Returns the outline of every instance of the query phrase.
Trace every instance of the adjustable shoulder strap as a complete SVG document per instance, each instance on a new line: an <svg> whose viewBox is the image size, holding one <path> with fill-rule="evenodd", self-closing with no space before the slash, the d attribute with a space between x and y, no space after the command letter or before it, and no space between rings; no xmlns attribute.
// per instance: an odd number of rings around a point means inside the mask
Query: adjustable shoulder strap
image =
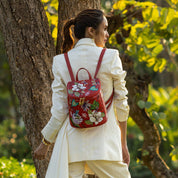
<svg viewBox="0 0 178 178"><path fill-rule="evenodd" d="M106 50L106 48L103 48L100 55L96 69L94 77L95 79L97 75L101 65L104 54Z"/></svg>
<svg viewBox="0 0 178 178"><path fill-rule="evenodd" d="M113 91L111 95L107 101L105 103L107 111L108 110L112 103L114 95L114 89L113 87Z"/></svg>
<svg viewBox="0 0 178 178"><path fill-rule="evenodd" d="M101 52L98 63L96 69L95 75L94 77L95 79L100 68L104 54L105 54L106 48L103 48L103 50ZM114 94L114 89L113 87L113 91L111 95L107 101L105 103L107 111L108 110L112 103Z"/></svg>
<svg viewBox="0 0 178 178"><path fill-rule="evenodd" d="M72 69L70 63L68 55L68 53L64 53L65 60L67 65L70 76L72 81L76 81L75 80Z"/></svg>

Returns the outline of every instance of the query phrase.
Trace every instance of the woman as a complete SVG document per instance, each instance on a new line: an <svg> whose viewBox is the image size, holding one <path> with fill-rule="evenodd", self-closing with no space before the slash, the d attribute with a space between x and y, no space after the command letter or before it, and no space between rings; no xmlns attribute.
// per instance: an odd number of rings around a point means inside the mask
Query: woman
<svg viewBox="0 0 178 178"><path fill-rule="evenodd" d="M111 49L106 49L100 69L97 76L100 80L103 93L103 97L105 101L110 97L114 87L114 99L108 111L108 121L104 124L98 127L81 129L71 127L68 115L67 94L66 89L67 83L71 80L70 77L63 54L58 55L54 57L52 70L54 75L54 80L52 84L53 96L52 95L53 104L51 111L52 115L50 120L42 131L43 138L42 142L36 150L35 153L36 158L40 159L44 159L47 152L49 144L55 142L55 144L51 158L46 175L46 177L53 178L83 178L85 164L87 164L93 172L101 178L129 178L130 174L128 170L130 159L127 147L126 133L127 127L127 120L129 111L129 107L127 103L127 90L125 87L125 80L124 80L126 73L122 68L122 64L117 50ZM75 19L71 19L65 24L63 33L64 39L63 47L62 48L63 52L68 52L69 59L75 76L78 69L84 67L94 76L95 71L99 56L109 37L107 30L108 24L107 20L102 11L95 9L87 9L78 14ZM74 24L74 32L77 42L74 47L74 41L72 37L70 27ZM80 80L88 79L86 72L80 73Z"/></svg>

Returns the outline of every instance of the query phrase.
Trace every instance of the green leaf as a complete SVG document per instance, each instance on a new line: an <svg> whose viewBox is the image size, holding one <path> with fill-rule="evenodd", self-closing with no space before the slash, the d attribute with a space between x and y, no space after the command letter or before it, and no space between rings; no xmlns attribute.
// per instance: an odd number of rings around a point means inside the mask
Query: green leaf
<svg viewBox="0 0 178 178"><path fill-rule="evenodd" d="M145 104L145 108L147 108L147 109L151 107L152 103L150 102L146 102Z"/></svg>
<svg viewBox="0 0 178 178"><path fill-rule="evenodd" d="M74 123L71 117L70 118L70 119L73 125L76 127L80 128L80 126L79 125Z"/></svg>
<svg viewBox="0 0 178 178"><path fill-rule="evenodd" d="M173 148L173 149L170 154L170 156L177 155L178 155L178 146L177 148Z"/></svg>
<svg viewBox="0 0 178 178"><path fill-rule="evenodd" d="M101 117L105 117L105 114L103 113L101 113Z"/></svg>
<svg viewBox="0 0 178 178"><path fill-rule="evenodd" d="M166 23L164 23L164 25L159 29L167 29L167 27L174 17L174 16L176 13L174 9L170 8L169 7L168 13L166 17Z"/></svg>
<svg viewBox="0 0 178 178"><path fill-rule="evenodd" d="M166 59L162 58L159 60L161 61L159 67L159 72L162 72L164 70L167 63Z"/></svg>
<svg viewBox="0 0 178 178"><path fill-rule="evenodd" d="M92 111L90 110L88 110L88 114L92 114Z"/></svg>
<svg viewBox="0 0 178 178"><path fill-rule="evenodd" d="M52 0L50 4L50 6L55 8L57 11L58 7L58 0Z"/></svg>
<svg viewBox="0 0 178 178"><path fill-rule="evenodd" d="M156 58L154 57L150 58L145 62L147 62L147 66L150 67L154 65L156 61Z"/></svg>
<svg viewBox="0 0 178 178"><path fill-rule="evenodd" d="M152 8L150 7L155 8L157 5L156 4L152 2L147 1L145 2L137 2L137 4L143 7L149 7Z"/></svg>
<svg viewBox="0 0 178 178"><path fill-rule="evenodd" d="M159 112L158 114L160 119L165 119L166 118L166 114L163 112Z"/></svg>
<svg viewBox="0 0 178 178"><path fill-rule="evenodd" d="M76 99L73 99L71 105L73 107L77 106L79 103L74 100Z"/></svg>
<svg viewBox="0 0 178 178"><path fill-rule="evenodd" d="M144 20L149 20L151 16L152 12L151 14L152 10L152 8L150 7L148 7L144 9L142 13Z"/></svg>
<svg viewBox="0 0 178 178"><path fill-rule="evenodd" d="M91 110L94 110L99 107L99 103L96 101L94 101L92 105L91 103Z"/></svg>
<svg viewBox="0 0 178 178"><path fill-rule="evenodd" d="M149 40L146 44L147 48L152 48L158 45L159 45L160 41L160 39L153 39Z"/></svg>
<svg viewBox="0 0 178 178"><path fill-rule="evenodd" d="M93 125L93 122L89 121L91 120L87 120L84 122L88 125Z"/></svg>
<svg viewBox="0 0 178 178"><path fill-rule="evenodd" d="M93 110L95 110L95 105L91 104L91 105L90 109Z"/></svg>
<svg viewBox="0 0 178 178"><path fill-rule="evenodd" d="M159 70L159 61L157 61L157 62L154 66L153 70L156 72Z"/></svg>
<svg viewBox="0 0 178 178"><path fill-rule="evenodd" d="M168 13L168 9L167 8L163 8L162 7L161 12L160 18L161 24L165 24L167 15Z"/></svg>
<svg viewBox="0 0 178 178"><path fill-rule="evenodd" d="M114 10L115 9L124 10L126 6L126 3L123 1L119 1L113 5Z"/></svg>
<svg viewBox="0 0 178 178"><path fill-rule="evenodd" d="M75 96L79 97L80 95L80 93L78 92L74 92Z"/></svg>
<svg viewBox="0 0 178 178"><path fill-rule="evenodd" d="M139 107L141 109L145 108L145 101L141 100L140 99L137 103L137 104Z"/></svg>
<svg viewBox="0 0 178 178"><path fill-rule="evenodd" d="M150 18L154 21L155 21L159 20L157 19L160 18L158 8L154 7L152 11L152 18Z"/></svg>
<svg viewBox="0 0 178 178"><path fill-rule="evenodd" d="M159 116L157 112L155 111L153 111L152 114L153 118L158 119L159 119Z"/></svg>
<svg viewBox="0 0 178 178"><path fill-rule="evenodd" d="M68 92L69 94L73 94L73 90L69 89Z"/></svg>
<svg viewBox="0 0 178 178"><path fill-rule="evenodd" d="M52 32L52 37L55 39L57 39L57 27L55 27Z"/></svg>
<svg viewBox="0 0 178 178"><path fill-rule="evenodd" d="M158 58L154 67L153 69L156 73L157 71L162 72L163 71L165 67L167 62L166 59L162 58Z"/></svg>
<svg viewBox="0 0 178 178"><path fill-rule="evenodd" d="M163 49L163 48L162 44L157 45L153 50L152 53L153 56L157 56Z"/></svg>
<svg viewBox="0 0 178 178"><path fill-rule="evenodd" d="M176 53L177 55L178 53L178 38L176 41L175 39L171 45L170 44L170 49L171 51Z"/></svg>

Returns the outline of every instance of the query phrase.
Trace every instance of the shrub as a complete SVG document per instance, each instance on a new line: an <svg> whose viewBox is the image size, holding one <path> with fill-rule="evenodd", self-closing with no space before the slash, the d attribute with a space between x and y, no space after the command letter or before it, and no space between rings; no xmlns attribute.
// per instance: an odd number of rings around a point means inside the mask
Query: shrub
<svg viewBox="0 0 178 178"><path fill-rule="evenodd" d="M4 156L9 158L11 156L19 160L20 161L24 159L30 159L31 161L31 149L27 140L26 135L25 128L23 127L21 127L16 124L14 119L7 119L2 122L1 121L0 130L0 157L2 157ZM31 162L32 164L32 161Z"/></svg>
<svg viewBox="0 0 178 178"><path fill-rule="evenodd" d="M35 171L35 167L33 165L29 165L27 164L25 159L24 158L22 162L20 162L16 159L12 157L9 158L11 159L7 159L6 157L1 157L0 160L0 178L14 177L23 178L36 178Z"/></svg>

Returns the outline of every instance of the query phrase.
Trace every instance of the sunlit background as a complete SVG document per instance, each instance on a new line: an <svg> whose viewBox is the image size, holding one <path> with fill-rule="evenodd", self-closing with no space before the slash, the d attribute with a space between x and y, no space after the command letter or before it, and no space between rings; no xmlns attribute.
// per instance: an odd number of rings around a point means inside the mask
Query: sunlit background
<svg viewBox="0 0 178 178"><path fill-rule="evenodd" d="M149 95L147 103L140 99L137 104L141 108L145 108L149 116L154 122L159 130L161 138L160 153L164 160L171 169L178 173L178 85L178 0L138 1L131 0L129 1L122 0L118 1L114 0L101 0L102 8L106 14L118 14L122 12L123 17L128 12L127 7L134 6L134 8L142 9L141 13L142 17L138 17L132 18L132 25L129 21L125 21L123 27L117 29L116 33L110 34L109 45L118 48L121 53L124 49L124 52L133 58L135 71L142 76L148 73L151 77L151 82L149 85ZM4 46L2 34L0 32L0 176L15 177L19 174L19 177L35 177L35 170L31 156L31 150L26 138L25 130L22 118L19 109L19 103L11 80L11 76L7 60L6 52ZM144 138L141 131L131 118L128 118L128 144L131 158L130 169L133 178L149 178L154 177L151 172L143 163L141 159L141 151ZM52 35L56 45L58 16L57 14L58 0L41 0L43 1ZM127 45L126 50L122 44L123 40Z"/></svg>

